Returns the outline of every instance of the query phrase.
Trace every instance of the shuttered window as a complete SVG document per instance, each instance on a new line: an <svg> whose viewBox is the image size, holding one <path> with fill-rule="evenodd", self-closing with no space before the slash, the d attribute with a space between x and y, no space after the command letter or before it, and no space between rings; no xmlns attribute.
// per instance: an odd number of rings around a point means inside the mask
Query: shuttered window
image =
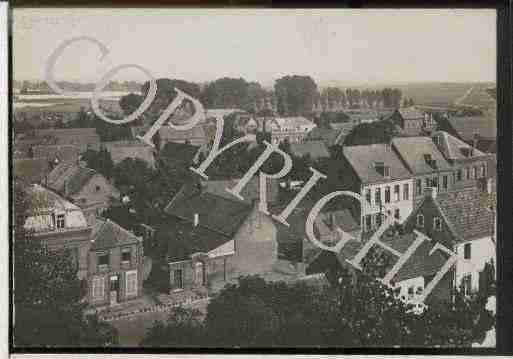
<svg viewBox="0 0 513 359"><path fill-rule="evenodd" d="M92 283L92 294L93 300L100 300L104 298L105 286L105 281L103 277L94 277Z"/></svg>
<svg viewBox="0 0 513 359"><path fill-rule="evenodd" d="M131 272L126 272L126 295L137 295L137 271L129 271Z"/></svg>

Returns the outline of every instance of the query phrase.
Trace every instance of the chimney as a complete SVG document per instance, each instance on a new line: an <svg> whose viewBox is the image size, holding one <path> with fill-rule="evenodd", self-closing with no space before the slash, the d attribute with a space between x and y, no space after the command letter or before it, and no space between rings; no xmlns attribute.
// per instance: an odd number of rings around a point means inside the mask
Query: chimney
<svg viewBox="0 0 513 359"><path fill-rule="evenodd" d="M433 199L436 199L437 195L437 188L435 187L426 187L425 189L425 193L426 197L429 197Z"/></svg>
<svg viewBox="0 0 513 359"><path fill-rule="evenodd" d="M193 223L194 227L197 227L199 224L199 214L197 213L194 214L194 219Z"/></svg>
<svg viewBox="0 0 513 359"><path fill-rule="evenodd" d="M475 148L477 147L477 143L479 138L479 134L477 132L475 133L474 133L472 141L472 147Z"/></svg>

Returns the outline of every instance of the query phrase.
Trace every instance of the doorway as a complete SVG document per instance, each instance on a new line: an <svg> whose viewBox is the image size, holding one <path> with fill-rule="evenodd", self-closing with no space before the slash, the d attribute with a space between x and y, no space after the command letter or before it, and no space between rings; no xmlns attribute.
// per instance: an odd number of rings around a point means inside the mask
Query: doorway
<svg viewBox="0 0 513 359"><path fill-rule="evenodd" d="M110 277L110 305L114 305L118 303L119 301L119 279L117 275Z"/></svg>

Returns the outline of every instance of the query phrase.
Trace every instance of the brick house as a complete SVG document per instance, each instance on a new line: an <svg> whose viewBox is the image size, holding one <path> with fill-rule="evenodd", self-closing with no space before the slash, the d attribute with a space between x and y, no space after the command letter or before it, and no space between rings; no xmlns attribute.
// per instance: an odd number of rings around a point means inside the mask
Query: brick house
<svg viewBox="0 0 513 359"><path fill-rule="evenodd" d="M476 186L477 182L482 178L493 176L494 171L493 155L478 150L474 145L470 145L444 131L438 131L432 134L432 139L437 147L454 169L450 182L456 187L472 186Z"/></svg>
<svg viewBox="0 0 513 359"><path fill-rule="evenodd" d="M291 143L299 143L303 141L311 130L315 129L316 124L303 117L300 116L296 117L274 117L265 122L262 129L263 132L269 131L271 134L271 140L273 144L279 143L287 139Z"/></svg>
<svg viewBox="0 0 513 359"><path fill-rule="evenodd" d="M259 211L256 202L249 203L217 195L203 190L197 186L184 186L166 208L165 212L169 215L169 223L171 228L170 243L167 254L171 293L179 297L203 294L220 289L227 282L243 274L272 272L277 259L277 251L276 228L272 219Z"/></svg>
<svg viewBox="0 0 513 359"><path fill-rule="evenodd" d="M74 259L78 266L78 276L81 280L87 278L88 256L92 228L87 222L82 210L76 205L66 200L57 194L39 185L36 184L27 188L27 196L29 200L31 210L29 212L24 226L26 230L32 231L35 239L42 240L47 245L50 250L67 249L72 253Z"/></svg>
<svg viewBox="0 0 513 359"><path fill-rule="evenodd" d="M114 222L108 220L97 220L92 230L89 252L88 275L88 285L90 289L88 295L89 304L97 305L112 305L139 297L142 293L144 255L143 250L142 238L126 230Z"/></svg>
<svg viewBox="0 0 513 359"><path fill-rule="evenodd" d="M387 144L370 144L372 145L344 146L343 151L342 166L345 170L341 176L342 188L358 193L362 196L362 203L353 209L353 216L360 219L363 232L369 232L380 226L384 215L392 215L401 222L413 211L413 183L412 176L395 151Z"/></svg>
<svg viewBox="0 0 513 359"><path fill-rule="evenodd" d="M481 187L469 187L446 193L437 193L436 187L428 190L429 196L425 196L422 202L406 221L405 226L407 230L415 229L425 234L458 254L458 259L456 263L453 284L457 286L463 285L466 292L476 291L481 287L484 279L481 274L486 263L491 261L495 262L496 204L496 194L493 179L481 180Z"/></svg>
<svg viewBox="0 0 513 359"><path fill-rule="evenodd" d="M453 187L456 180L454 168L445 158L430 137L418 136L420 137L399 137L392 139L392 146L408 170L411 172L413 180L413 195L414 205L418 205L422 199L424 192L424 188L433 186L437 187L440 193L450 191Z"/></svg>
<svg viewBox="0 0 513 359"><path fill-rule="evenodd" d="M46 180L49 188L57 192L77 205L84 211L89 223L94 223L95 218L111 205L112 200L120 196L119 192L103 175L92 169L73 164L67 164L63 163L55 167L48 175Z"/></svg>
<svg viewBox="0 0 513 359"><path fill-rule="evenodd" d="M55 193L39 185L33 185L26 190L31 204L31 210L23 227L32 232L35 239L44 241L50 250L68 250L73 260L77 265L77 275L79 279L86 280L88 285L87 301L92 305L100 305L113 304L135 298L141 295L142 285L142 273L143 257L142 240L110 220L99 220L93 225L88 224L85 215L79 207Z"/></svg>
<svg viewBox="0 0 513 359"><path fill-rule="evenodd" d="M425 236L422 244L416 249L391 280L391 286L399 289L399 298L407 302L415 303L435 276L447 261L448 256L444 251L435 248L436 242ZM352 277L358 270L346 261L352 261L364 245L365 241L360 238L354 238L349 240L338 254L330 251L322 251L307 265L306 274L321 273L326 273L328 278L335 284L339 281L340 270L345 269ZM384 273L388 272L399 259L399 255L403 255L406 251L422 233L416 233L412 231L399 233L393 229L388 229L380 240L394 252L381 251L391 260ZM450 299L450 290L453 276L453 272L449 271L442 278L428 295L425 301L428 305L434 301L446 301Z"/></svg>
<svg viewBox="0 0 513 359"><path fill-rule="evenodd" d="M436 129L436 122L433 118L432 114L423 113L415 107L409 107L407 108L401 108L396 110L391 116L392 121L397 127L401 135L408 136L418 136L426 133L430 133Z"/></svg>

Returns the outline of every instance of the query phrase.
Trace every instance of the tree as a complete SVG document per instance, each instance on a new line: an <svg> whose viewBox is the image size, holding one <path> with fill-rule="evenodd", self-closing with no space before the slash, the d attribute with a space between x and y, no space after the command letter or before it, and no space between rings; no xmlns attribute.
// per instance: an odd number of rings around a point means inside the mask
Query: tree
<svg viewBox="0 0 513 359"><path fill-rule="evenodd" d="M285 76L277 80L276 81L274 86L276 95L278 112L283 115L302 115L311 112L312 109L317 96L317 86L314 80L309 76L304 76L295 75L291 76Z"/></svg>
<svg viewBox="0 0 513 359"><path fill-rule="evenodd" d="M394 124L388 120L381 120L370 123L363 123L355 126L347 136L344 141L344 146L364 145L380 143L389 143L392 138L398 134Z"/></svg>
<svg viewBox="0 0 513 359"><path fill-rule="evenodd" d="M120 98L119 103L120 108L122 109L125 115L129 115L135 111L141 104L144 100L144 97L140 95L132 93L129 94L124 96Z"/></svg>
<svg viewBox="0 0 513 359"><path fill-rule="evenodd" d="M167 322L157 321L148 331L145 337L140 344L142 347L183 347L200 346L205 345L205 337L203 334L203 324L201 320L201 313L197 310L185 309L181 307L171 309Z"/></svg>
<svg viewBox="0 0 513 359"><path fill-rule="evenodd" d="M14 239L14 248L13 252L14 269L13 273L14 281L14 345L22 347L49 347L108 346L117 344L117 332L113 327L106 323L100 321L96 315L84 315L83 311L86 305L83 300L86 290L85 283L79 280L77 276L77 267L72 261L68 252L63 250L55 250L51 251L38 239L33 237L31 233L25 231L23 227L29 210L34 206L25 195L24 190L19 184L15 184Z"/></svg>
<svg viewBox="0 0 513 359"><path fill-rule="evenodd" d="M201 99L205 107L212 108L239 108L248 105L248 96L249 84L242 78L237 79L225 77L224 78L218 79L208 84L205 88L201 96ZM253 83L251 92L259 92L258 86Z"/></svg>
<svg viewBox="0 0 513 359"><path fill-rule="evenodd" d="M82 158L86 162L88 167L97 171L108 179L112 178L113 172L114 164L109 151L102 147L99 151L97 151L90 149L83 153Z"/></svg>

